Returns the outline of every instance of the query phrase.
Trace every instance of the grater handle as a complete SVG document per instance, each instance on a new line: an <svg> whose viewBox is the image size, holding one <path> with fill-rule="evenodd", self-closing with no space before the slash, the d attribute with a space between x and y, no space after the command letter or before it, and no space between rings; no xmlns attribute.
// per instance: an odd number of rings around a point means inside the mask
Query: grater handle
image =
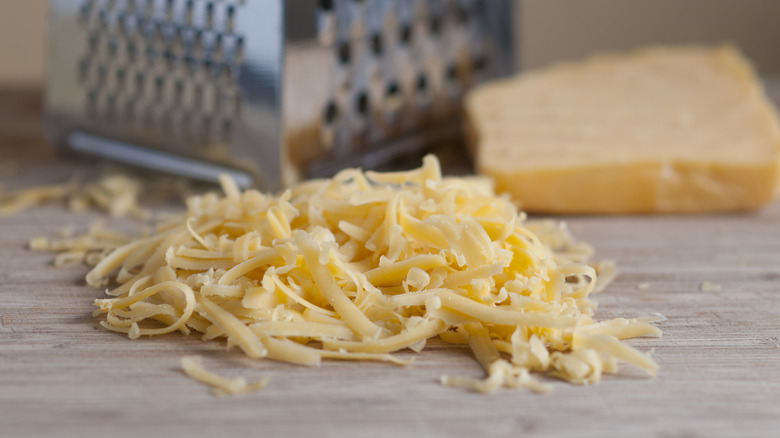
<svg viewBox="0 0 780 438"><path fill-rule="evenodd" d="M68 137L68 145L76 151L151 170L170 173L180 176L208 182L217 183L221 174L229 174L240 188L247 188L253 186L253 179L250 174L211 162L191 158L142 147L137 145L90 134L79 131L74 131Z"/></svg>

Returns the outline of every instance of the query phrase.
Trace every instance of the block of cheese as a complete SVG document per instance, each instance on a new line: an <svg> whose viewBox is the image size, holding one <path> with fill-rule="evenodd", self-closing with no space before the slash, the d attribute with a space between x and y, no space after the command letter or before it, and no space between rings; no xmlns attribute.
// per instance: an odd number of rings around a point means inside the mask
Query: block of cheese
<svg viewBox="0 0 780 438"><path fill-rule="evenodd" d="M498 191L508 191L528 211L555 213L626 213L730 211L756 208L774 199L780 185L780 131L777 114L750 65L732 45L713 46L655 47L624 54L599 55L583 61L557 65L478 87L466 98L468 136L474 152L478 171L495 178Z"/></svg>

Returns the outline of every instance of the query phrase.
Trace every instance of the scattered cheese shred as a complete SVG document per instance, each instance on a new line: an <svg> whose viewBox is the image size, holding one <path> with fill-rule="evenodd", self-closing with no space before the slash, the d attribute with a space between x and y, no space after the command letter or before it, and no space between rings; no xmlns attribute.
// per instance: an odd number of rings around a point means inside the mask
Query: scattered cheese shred
<svg viewBox="0 0 780 438"><path fill-rule="evenodd" d="M76 212L84 211L93 208L106 212L115 217L128 216L143 218L149 214L138 203L138 198L143 186L140 180L126 175L117 174L103 177L96 181L80 185L73 181L66 184L57 184L33 187L19 190L11 193L0 193L0 216L14 214L50 202L66 201L70 210Z"/></svg>
<svg viewBox="0 0 780 438"><path fill-rule="evenodd" d="M64 199L73 192L73 184L56 185L42 186L20 190L12 193L5 193L0 196L0 216L16 213L47 202L55 201Z"/></svg>
<svg viewBox="0 0 780 438"><path fill-rule="evenodd" d="M390 354L406 349L419 352L430 338L469 346L487 374L486 379L444 376L442 383L487 393L502 387L524 387L541 392L551 389L532 374L548 374L576 384L596 382L604 372L615 372L618 359L655 374L658 368L651 358L620 341L625 338L661 335L652 318L596 320L589 294L603 286L596 277L612 278L615 272L613 264L587 265L593 251L589 245L574 241L563 224L552 221L528 221L506 197L496 196L489 182L480 178L442 178L437 158L428 155L419 169L385 174L346 169L329 180L308 181L275 197L254 190L240 191L230 179L221 179L226 197L212 193L188 198L186 214L143 239L117 241L86 276L90 286L105 287L110 298L97 300L98 313L106 315L103 327L135 337L175 331L202 333L205 340L224 339L228 347L237 346L248 355L307 365L318 365L322 358L385 361L402 365L410 362ZM227 393L245 392L246 384L218 378L202 369L197 361L187 357L181 362L188 374ZM48 248L38 240L30 246Z"/></svg>
<svg viewBox="0 0 780 438"><path fill-rule="evenodd" d="M707 281L704 281L700 283L699 287L700 291L707 292L714 292L721 291L723 287L719 284Z"/></svg>
<svg viewBox="0 0 780 438"><path fill-rule="evenodd" d="M252 383L248 383L245 379L241 377L230 379L224 377L207 370L203 367L201 357L199 356L185 356L181 358L181 366L185 373L192 379L207 385L211 387L213 395L235 395L258 391L264 388L268 382L268 378Z"/></svg>

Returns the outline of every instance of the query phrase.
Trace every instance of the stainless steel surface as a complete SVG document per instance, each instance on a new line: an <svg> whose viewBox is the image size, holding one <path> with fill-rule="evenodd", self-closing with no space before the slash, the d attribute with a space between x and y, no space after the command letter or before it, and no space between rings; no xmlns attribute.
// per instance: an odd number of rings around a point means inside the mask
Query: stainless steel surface
<svg viewBox="0 0 780 438"><path fill-rule="evenodd" d="M177 157L199 168L235 169L254 178L255 184L272 191L308 176L324 176L347 164L370 167L434 141L457 138L460 103L464 92L479 81L509 73L512 69L511 0L51 0L49 72L46 99L49 132L61 147L173 172L183 167L166 164ZM86 149L71 140L84 135L91 139ZM117 155L115 144L130 146Z"/></svg>

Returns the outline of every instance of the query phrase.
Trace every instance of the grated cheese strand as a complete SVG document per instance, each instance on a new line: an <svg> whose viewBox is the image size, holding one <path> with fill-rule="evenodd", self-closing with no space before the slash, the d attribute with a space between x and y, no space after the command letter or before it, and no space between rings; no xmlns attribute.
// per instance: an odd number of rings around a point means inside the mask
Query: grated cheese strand
<svg viewBox="0 0 780 438"><path fill-rule="evenodd" d="M313 239L303 233L298 233L295 240L300 246L305 260L316 286L320 292L334 309L344 320L348 326L368 339L377 339L382 329L372 322L347 296L338 285L328 267L319 260L321 253Z"/></svg>
<svg viewBox="0 0 780 438"><path fill-rule="evenodd" d="M198 313L223 331L232 334L231 340L238 344L243 351L250 357L256 358L265 357L268 352L263 343L251 330L232 314L200 294L197 298L198 307L202 308Z"/></svg>
<svg viewBox="0 0 780 438"><path fill-rule="evenodd" d="M213 395L237 395L261 390L267 385L269 380L267 378L250 384L244 378L240 378L229 379L207 370L203 367L201 357L199 356L183 356L180 361L183 371L192 379L207 385L211 387Z"/></svg>

